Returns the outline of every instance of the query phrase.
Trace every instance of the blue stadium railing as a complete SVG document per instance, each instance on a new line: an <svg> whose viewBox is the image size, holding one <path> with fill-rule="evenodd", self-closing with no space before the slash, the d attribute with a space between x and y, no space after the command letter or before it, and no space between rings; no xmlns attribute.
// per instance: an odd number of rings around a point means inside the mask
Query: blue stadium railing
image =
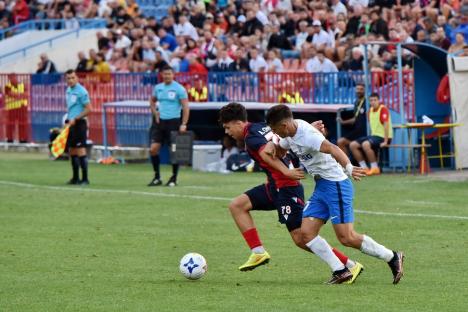
<svg viewBox="0 0 468 312"><path fill-rule="evenodd" d="M0 29L0 40L2 40L9 36L16 35L27 31L38 30L58 30L65 29L65 25L68 20L62 19L45 19L41 20L32 20L23 22L17 25L12 26L4 29ZM100 28L106 26L106 21L103 19L76 19L79 23L81 29L90 29L98 27Z"/></svg>

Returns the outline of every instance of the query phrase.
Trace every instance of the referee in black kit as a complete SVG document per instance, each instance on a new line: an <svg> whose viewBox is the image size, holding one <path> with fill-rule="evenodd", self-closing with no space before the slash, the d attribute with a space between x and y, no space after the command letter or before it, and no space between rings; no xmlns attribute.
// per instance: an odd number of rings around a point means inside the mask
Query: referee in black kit
<svg viewBox="0 0 468 312"><path fill-rule="evenodd" d="M154 172L154 178L147 186L158 186L163 184L160 174L160 159L159 154L161 145L167 143L170 147L171 141L171 131L179 131L179 133L185 133L187 130L187 126L189 118L189 108L187 92L183 86L174 80L174 70L170 67L166 66L161 71L163 82L156 85L154 89L152 97L150 99L150 107L153 117L153 121L150 130L151 145L150 146L150 154ZM174 158L172 161L172 175L165 186L177 186L177 177L179 166ZM156 105L157 101L159 105Z"/></svg>

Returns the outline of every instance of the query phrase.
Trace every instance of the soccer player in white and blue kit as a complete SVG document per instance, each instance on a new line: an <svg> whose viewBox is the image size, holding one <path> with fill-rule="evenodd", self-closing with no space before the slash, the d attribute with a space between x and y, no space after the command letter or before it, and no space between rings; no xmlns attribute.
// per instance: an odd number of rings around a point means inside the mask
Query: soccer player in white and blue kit
<svg viewBox="0 0 468 312"><path fill-rule="evenodd" d="M358 180L365 175L364 169L359 167L353 167L345 153L337 146L331 143L315 128L305 121L293 118L292 113L287 105L278 105L269 109L266 119L268 124L276 134L282 138L276 147L279 151L290 150L296 154L309 174L313 176L316 183L315 189L304 209L301 230L307 246L331 267L338 280L345 267L333 254L331 248L325 240L319 236L319 231L326 221L330 219L338 239L345 246L356 248L365 254L378 258L387 262L393 274L393 283L397 285L403 274L403 253L393 251L374 241L371 237L357 233L353 228L354 216L352 203L353 199L353 186L348 176ZM274 154L276 149L272 148L269 153Z"/></svg>

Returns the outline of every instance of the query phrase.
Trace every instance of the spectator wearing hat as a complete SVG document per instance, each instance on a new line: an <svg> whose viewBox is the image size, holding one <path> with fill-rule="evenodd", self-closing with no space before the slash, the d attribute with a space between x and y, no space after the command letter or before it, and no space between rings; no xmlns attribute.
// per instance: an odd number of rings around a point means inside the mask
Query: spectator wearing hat
<svg viewBox="0 0 468 312"><path fill-rule="evenodd" d="M320 21L318 20L314 20L313 24L314 36L313 34L312 44L318 49L332 48L336 45L333 39L326 31L322 29L322 25Z"/></svg>

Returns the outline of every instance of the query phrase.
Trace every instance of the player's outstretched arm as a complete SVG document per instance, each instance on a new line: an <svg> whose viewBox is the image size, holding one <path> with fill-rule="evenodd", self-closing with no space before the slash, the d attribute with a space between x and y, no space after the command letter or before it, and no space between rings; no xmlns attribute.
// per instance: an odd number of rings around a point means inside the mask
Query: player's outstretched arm
<svg viewBox="0 0 468 312"><path fill-rule="evenodd" d="M290 169L278 158L273 156L267 152L271 152L271 145L269 144L276 145L271 142L266 144L259 154L263 161L267 163L271 167L276 170L280 172L287 177L294 180L299 180L305 178L305 174L303 170L298 168ZM268 151L265 149L269 149Z"/></svg>
<svg viewBox="0 0 468 312"><path fill-rule="evenodd" d="M365 169L358 167L354 167L345 153L337 146L333 144L327 140L324 140L321 145L320 152L329 154L344 168L346 173L355 180L359 181L361 178L366 176Z"/></svg>
<svg viewBox="0 0 468 312"><path fill-rule="evenodd" d="M263 151L268 155L269 155L274 158L278 158L280 159L284 157L286 155L287 151L279 146L278 144L274 144L274 143L270 141L264 146Z"/></svg>

